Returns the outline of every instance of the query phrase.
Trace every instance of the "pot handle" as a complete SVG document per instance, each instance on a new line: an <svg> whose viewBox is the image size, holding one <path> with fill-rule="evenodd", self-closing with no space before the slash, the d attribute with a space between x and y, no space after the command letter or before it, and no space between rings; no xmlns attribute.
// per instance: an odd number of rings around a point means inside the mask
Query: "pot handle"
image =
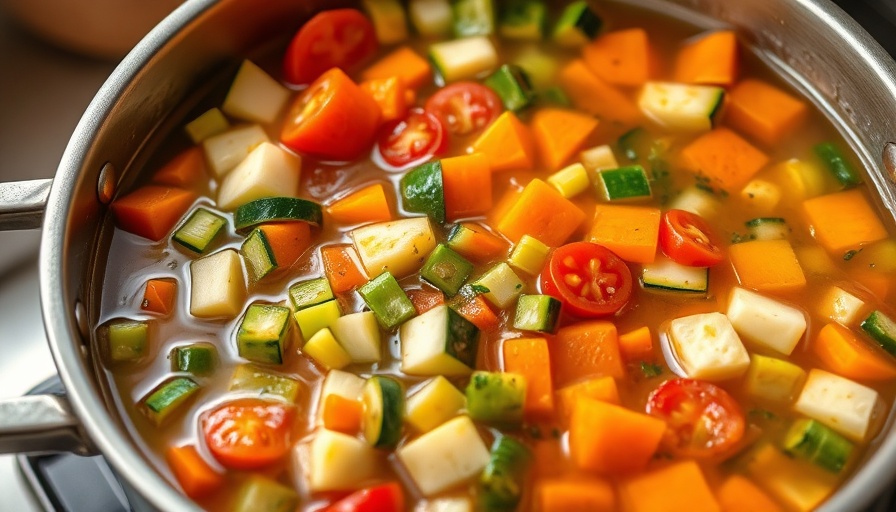
<svg viewBox="0 0 896 512"><path fill-rule="evenodd" d="M38 179L16 182L0 183L0 231L19 230L41 228L43 217L53 179Z"/></svg>
<svg viewBox="0 0 896 512"><path fill-rule="evenodd" d="M70 452L80 455L89 455L94 452L87 442L87 437L80 431L80 422L71 411L68 401L65 397L49 394L0 400L0 454L48 452Z"/></svg>

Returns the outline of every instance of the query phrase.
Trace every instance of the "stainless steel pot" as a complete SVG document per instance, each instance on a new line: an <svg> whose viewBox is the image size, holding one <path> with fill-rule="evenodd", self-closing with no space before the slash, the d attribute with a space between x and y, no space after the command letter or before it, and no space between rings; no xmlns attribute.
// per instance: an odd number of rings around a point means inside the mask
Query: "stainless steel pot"
<svg viewBox="0 0 896 512"><path fill-rule="evenodd" d="M344 3L330 0L189 0L163 21L127 56L95 97L75 130L54 179L2 185L0 193L0 230L40 227L42 219L43 234L40 261L42 313L53 356L69 397L42 396L0 402L0 452L47 451L103 452L142 508L170 511L195 509L195 505L181 494L146 461L125 429L98 379L89 325L92 303L106 261L102 250L108 229L106 206L117 190L132 181L170 117L195 88L226 66L233 66L252 49L278 35L285 39L316 9ZM636 4L664 11L688 21L736 27L743 41L764 61L816 101L852 145L869 173L869 186L879 194L878 205L891 221L896 220L896 146L887 141L896 141L896 64L861 27L828 0L755 0L740 2L725 0L631 0ZM821 509L828 511L861 510L896 477L896 432L892 431L893 407L877 448L863 463L863 467Z"/></svg>

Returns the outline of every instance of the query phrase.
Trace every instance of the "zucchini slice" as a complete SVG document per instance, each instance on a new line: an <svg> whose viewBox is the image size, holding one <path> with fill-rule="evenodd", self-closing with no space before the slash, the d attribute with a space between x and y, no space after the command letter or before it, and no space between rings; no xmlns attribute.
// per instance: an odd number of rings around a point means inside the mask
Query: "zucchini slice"
<svg viewBox="0 0 896 512"><path fill-rule="evenodd" d="M553 297L546 295L521 295L518 301L513 324L514 329L549 333L553 333L557 325L560 313L561 305L560 301Z"/></svg>
<svg viewBox="0 0 896 512"><path fill-rule="evenodd" d="M110 359L115 362L128 361L135 361L145 356L148 352L148 323L144 321L127 320L110 323L107 328L107 340Z"/></svg>
<svg viewBox="0 0 896 512"><path fill-rule="evenodd" d="M650 198L652 194L651 187L644 168L640 164L614 169L606 169L598 172L595 187L598 188L598 193L608 201L615 201Z"/></svg>
<svg viewBox="0 0 896 512"><path fill-rule="evenodd" d="M445 200L441 164L439 160L425 163L411 170L401 179L400 183L403 207L410 212L423 213L439 224L444 224L446 220Z"/></svg>
<svg viewBox="0 0 896 512"><path fill-rule="evenodd" d="M535 91L527 74L521 67L510 64L505 64L484 80L484 84L497 93L506 109L513 111L518 111L530 105L536 97Z"/></svg>
<svg viewBox="0 0 896 512"><path fill-rule="evenodd" d="M892 355L896 356L896 323L890 318L879 310L875 310L860 324L861 328L885 350Z"/></svg>
<svg viewBox="0 0 896 512"><path fill-rule="evenodd" d="M292 304L295 311L299 311L335 298L331 287L328 280L324 277L298 282L290 286L288 293Z"/></svg>
<svg viewBox="0 0 896 512"><path fill-rule="evenodd" d="M187 377L175 377L165 381L154 389L141 400L142 409L147 416L157 427L163 425L168 418L177 410L194 394L199 390L199 384Z"/></svg>
<svg viewBox="0 0 896 512"><path fill-rule="evenodd" d="M845 188L850 188L862 183L861 176L846 159L837 146L830 142L824 142L813 147L815 154L820 158L827 168L840 183Z"/></svg>
<svg viewBox="0 0 896 512"><path fill-rule="evenodd" d="M753 240L768 240L785 239L789 238L790 229L787 225L785 219L776 217L764 217L760 218L756 218L746 222L746 226Z"/></svg>
<svg viewBox="0 0 896 512"><path fill-rule="evenodd" d="M712 128L724 102L725 90L721 87L702 85L694 85L665 82L648 82L643 86L638 103L640 108L645 115L670 130L676 130L688 132L707 131Z"/></svg>
<svg viewBox="0 0 896 512"><path fill-rule="evenodd" d="M200 254L204 253L221 231L227 222L225 218L210 211L210 210L200 207L195 209L186 220L174 233L172 237L174 241L188 249Z"/></svg>
<svg viewBox="0 0 896 512"><path fill-rule="evenodd" d="M169 357L171 359L173 371L186 372L196 375L203 375L212 373L217 365L218 361L218 355L217 348L212 343L196 343L193 344L175 347L171 350Z"/></svg>
<svg viewBox="0 0 896 512"><path fill-rule="evenodd" d="M507 427L518 426L522 422L527 383L525 377L517 373L475 371L465 391L468 414L472 419L489 424Z"/></svg>
<svg viewBox="0 0 896 512"><path fill-rule="evenodd" d="M480 499L483 510L513 512L518 504L523 492L526 473L532 460L532 454L528 447L509 436L504 435L495 440L491 448L490 459L479 478Z"/></svg>
<svg viewBox="0 0 896 512"><path fill-rule="evenodd" d="M645 264L642 269L641 282L646 289L655 289L667 291L690 293L706 293L708 289L708 268L698 267L690 267L679 264L669 258L658 256L653 263Z"/></svg>
<svg viewBox="0 0 896 512"><path fill-rule="evenodd" d="M513 0L506 3L502 10L499 23L499 33L503 38L519 40L536 41L542 40L547 17L547 7L543 0Z"/></svg>
<svg viewBox="0 0 896 512"><path fill-rule="evenodd" d="M364 406L364 413L362 419L364 437L370 445L379 448L395 448L401 436L405 405L404 400L404 394L401 384L396 380L386 376L374 375L366 382L362 392L362 402Z"/></svg>
<svg viewBox="0 0 896 512"><path fill-rule="evenodd" d="M277 374L253 364L243 364L238 366L231 377L228 387L229 391L244 392L249 392L263 396L268 395L278 396L291 403L295 403L301 389L299 380Z"/></svg>
<svg viewBox="0 0 896 512"><path fill-rule="evenodd" d="M846 464L852 452L853 443L833 430L816 420L803 418L794 422L785 436L784 443L784 451L792 456L804 459L822 468L834 473L839 473Z"/></svg>
<svg viewBox="0 0 896 512"><path fill-rule="evenodd" d="M288 339L290 310L283 306L259 304L251 304L248 309L239 327L237 334L237 348L240 356L254 362L273 364L282 364L285 350Z"/></svg>
<svg viewBox="0 0 896 512"><path fill-rule="evenodd" d="M299 502L299 497L293 489L262 475L252 474L239 486L236 499L232 509L233 512L290 512L295 510Z"/></svg>
<svg viewBox="0 0 896 512"><path fill-rule="evenodd" d="M474 265L444 244L439 244L432 252L423 266L420 273L421 277L435 286L449 296L455 295L474 269Z"/></svg>
<svg viewBox="0 0 896 512"><path fill-rule="evenodd" d="M254 283L260 280L278 268L276 257L264 231L260 229L256 228L246 238L241 246L239 251L246 265L246 268L250 282Z"/></svg>
<svg viewBox="0 0 896 512"><path fill-rule="evenodd" d="M390 329L399 325L413 317L416 313L414 306L395 278L388 271L360 287L358 291L362 298L375 315L380 325L386 329Z"/></svg>
<svg viewBox="0 0 896 512"><path fill-rule="evenodd" d="M412 319L402 325L399 332L399 338L401 346L401 371L411 375L445 375L449 376L470 374L475 363L479 338L479 329L448 306L440 305L419 316Z"/></svg>
<svg viewBox="0 0 896 512"><path fill-rule="evenodd" d="M477 36L436 43L430 46L429 55L437 73L445 83L475 78L494 69L500 62L494 45L488 37L482 36Z"/></svg>
<svg viewBox="0 0 896 512"><path fill-rule="evenodd" d="M553 40L562 47L571 48L578 48L585 45L596 37L602 25L602 21L590 8L587 1L582 0L570 3L561 14L554 28L552 35Z"/></svg>
<svg viewBox="0 0 896 512"><path fill-rule="evenodd" d="M320 204L306 199L287 197L272 197L254 200L238 207L234 215L236 230L243 230L266 222L287 221L303 221L315 226L321 226L323 222L322 208Z"/></svg>
<svg viewBox="0 0 896 512"><path fill-rule="evenodd" d="M495 25L495 11L492 0L452 0L452 5L454 16L454 33L457 37L480 36L488 36L494 33Z"/></svg>

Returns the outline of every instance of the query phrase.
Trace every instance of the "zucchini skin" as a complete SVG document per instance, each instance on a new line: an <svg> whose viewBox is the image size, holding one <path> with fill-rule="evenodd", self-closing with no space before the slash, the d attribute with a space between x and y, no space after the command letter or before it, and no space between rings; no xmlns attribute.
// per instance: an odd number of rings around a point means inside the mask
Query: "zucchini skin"
<svg viewBox="0 0 896 512"><path fill-rule="evenodd" d="M265 222L278 221L303 221L318 227L323 225L323 216L321 204L304 199L289 197L274 197L255 200L240 206L233 215L236 230L243 230Z"/></svg>
<svg viewBox="0 0 896 512"><path fill-rule="evenodd" d="M439 224L444 224L446 220L446 214L442 170L440 161L435 161L422 164L409 172L401 179L400 184L403 207L409 211L424 214Z"/></svg>
<svg viewBox="0 0 896 512"><path fill-rule="evenodd" d="M397 445L402 433L402 423L405 407L403 390L401 384L395 379L380 375L374 375L368 381L363 392L363 397L365 404L364 431L369 443L373 446L379 448L393 448ZM381 407L379 418L371 417L375 404L368 403L371 398L370 394L379 397ZM376 422L375 424L367 424L371 421ZM374 430L378 425L378 429Z"/></svg>
<svg viewBox="0 0 896 512"><path fill-rule="evenodd" d="M523 492L525 475L530 465L532 457L531 452L527 446L509 436L504 435L495 440L491 448L490 460L479 478L480 495L479 510L486 511L505 511L510 512L516 509Z"/></svg>

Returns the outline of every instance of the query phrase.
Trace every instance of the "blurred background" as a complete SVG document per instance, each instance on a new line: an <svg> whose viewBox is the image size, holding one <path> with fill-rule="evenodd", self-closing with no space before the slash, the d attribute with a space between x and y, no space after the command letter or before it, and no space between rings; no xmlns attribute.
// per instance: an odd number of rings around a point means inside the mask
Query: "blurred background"
<svg viewBox="0 0 896 512"><path fill-rule="evenodd" d="M0 181L51 178L71 134L93 96L127 50L165 14L177 6L179 0L0 0ZM0 399L21 395L56 372L45 340L39 309L36 260L39 243L39 232L0 233L0 323L3 327L0 339ZM896 55L896 0L835 0L881 42L892 55ZM28 512L41 510L12 456L0 456L0 510ZM83 492L91 492L83 485L75 485Z"/></svg>

